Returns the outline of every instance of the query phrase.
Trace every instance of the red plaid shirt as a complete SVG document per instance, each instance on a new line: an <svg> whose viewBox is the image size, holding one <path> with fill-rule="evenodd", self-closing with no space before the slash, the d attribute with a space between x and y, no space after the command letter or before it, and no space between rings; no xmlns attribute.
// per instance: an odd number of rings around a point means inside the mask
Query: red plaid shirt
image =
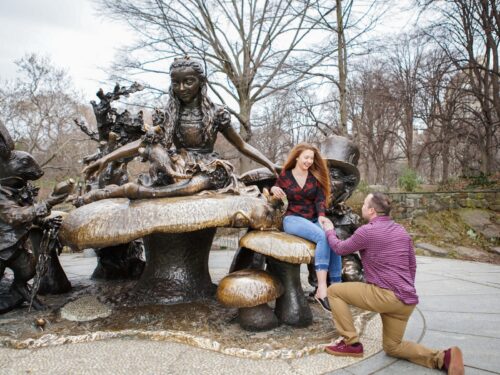
<svg viewBox="0 0 500 375"><path fill-rule="evenodd" d="M288 208L285 215L291 215L300 216L310 220L315 219L319 216L325 216L325 197L320 185L315 177L309 172L303 188L301 188L295 179L291 170L283 170L280 174L275 184L277 186L284 190L287 196L288 202Z"/></svg>

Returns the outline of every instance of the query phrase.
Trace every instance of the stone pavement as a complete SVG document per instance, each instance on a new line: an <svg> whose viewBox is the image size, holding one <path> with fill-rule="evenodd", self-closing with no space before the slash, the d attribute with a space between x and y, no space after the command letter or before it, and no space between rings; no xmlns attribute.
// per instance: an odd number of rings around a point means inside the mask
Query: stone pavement
<svg viewBox="0 0 500 375"><path fill-rule="evenodd" d="M230 356L177 343L148 341L136 339L119 339L24 350L0 349L0 374L212 374L333 374L337 375L352 374L440 374L438 370L431 370L386 356L381 350L380 321L377 316L368 323L362 340L371 355L361 360L335 357L322 353L295 359L254 360ZM417 257L417 289L421 301L409 322L405 338L420 342L430 347L441 348L457 345L463 350L467 374L500 374L500 266L430 257ZM70 279L88 277L95 266L95 258L85 258L82 254L62 255L62 262ZM226 274L234 251L225 250L211 252L210 267L213 280L217 281Z"/></svg>

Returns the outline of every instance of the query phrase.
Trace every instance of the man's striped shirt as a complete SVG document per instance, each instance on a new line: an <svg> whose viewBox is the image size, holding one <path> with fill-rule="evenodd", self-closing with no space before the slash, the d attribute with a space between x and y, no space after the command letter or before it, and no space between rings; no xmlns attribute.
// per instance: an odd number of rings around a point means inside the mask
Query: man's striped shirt
<svg viewBox="0 0 500 375"><path fill-rule="evenodd" d="M346 240L342 241L337 238L334 229L326 232L327 238L331 248L337 255L345 255L359 251L362 261L366 282L376 285L382 288L392 290L398 299L404 303L410 305L419 303L415 288L416 260L411 238L405 229L387 216L377 216L367 224L359 227L351 237Z"/></svg>

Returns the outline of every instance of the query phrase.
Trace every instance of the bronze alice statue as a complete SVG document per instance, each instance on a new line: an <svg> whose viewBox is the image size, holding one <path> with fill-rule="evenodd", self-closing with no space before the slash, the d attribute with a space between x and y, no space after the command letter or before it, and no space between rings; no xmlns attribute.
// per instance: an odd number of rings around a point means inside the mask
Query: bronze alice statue
<svg viewBox="0 0 500 375"><path fill-rule="evenodd" d="M140 156L151 163L149 176L140 178L138 183L128 183L122 186L110 185L103 189L93 190L79 198L79 204L85 204L106 198L125 197L133 199L192 195L206 190L229 191L237 192L243 187L234 172L234 168L229 162L222 160L214 150L214 145L219 132L244 155L265 166L277 174L278 167L256 149L244 141L231 125L230 114L226 108L212 102L207 95L207 79L202 65L198 62L187 57L175 59L170 68L171 86L169 90L169 97L163 121L156 127L150 128L145 136L121 147L91 164L83 170L87 177L104 169L109 162L128 157Z"/></svg>

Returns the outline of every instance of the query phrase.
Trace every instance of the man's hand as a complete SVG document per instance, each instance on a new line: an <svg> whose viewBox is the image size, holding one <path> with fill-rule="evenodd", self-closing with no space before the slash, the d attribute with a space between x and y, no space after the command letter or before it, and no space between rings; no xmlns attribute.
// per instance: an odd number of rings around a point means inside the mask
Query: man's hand
<svg viewBox="0 0 500 375"><path fill-rule="evenodd" d="M334 225L333 224L327 217L323 216L319 216L318 220L324 231L327 231L331 229L334 229Z"/></svg>

